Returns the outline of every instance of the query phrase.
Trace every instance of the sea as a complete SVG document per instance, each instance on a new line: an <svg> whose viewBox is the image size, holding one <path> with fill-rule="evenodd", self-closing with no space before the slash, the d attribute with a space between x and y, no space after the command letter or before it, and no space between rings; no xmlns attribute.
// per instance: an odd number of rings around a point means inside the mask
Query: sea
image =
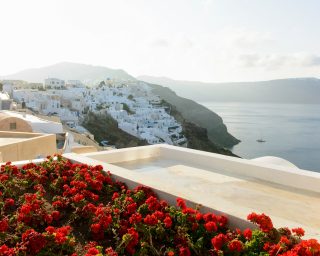
<svg viewBox="0 0 320 256"><path fill-rule="evenodd" d="M199 102L220 116L221 116L228 130L232 135L241 140L240 143L231 148L232 152L241 157L249 159L264 156L274 156L283 158L291 162L301 169L305 169L311 171L320 172L320 104L285 104L263 103L215 102ZM266 142L257 142L258 138Z"/></svg>

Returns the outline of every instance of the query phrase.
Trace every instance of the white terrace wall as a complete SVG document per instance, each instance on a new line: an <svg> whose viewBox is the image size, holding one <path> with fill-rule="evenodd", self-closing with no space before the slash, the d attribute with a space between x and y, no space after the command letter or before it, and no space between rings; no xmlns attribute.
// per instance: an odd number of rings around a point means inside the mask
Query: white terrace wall
<svg viewBox="0 0 320 256"><path fill-rule="evenodd" d="M56 136L53 134L44 134L30 133L8 132L0 132L0 137L5 138L21 138L21 141L15 142L5 145L0 146L1 157L0 162L27 160L30 160L41 157L45 157L48 155L53 155L56 151Z"/></svg>

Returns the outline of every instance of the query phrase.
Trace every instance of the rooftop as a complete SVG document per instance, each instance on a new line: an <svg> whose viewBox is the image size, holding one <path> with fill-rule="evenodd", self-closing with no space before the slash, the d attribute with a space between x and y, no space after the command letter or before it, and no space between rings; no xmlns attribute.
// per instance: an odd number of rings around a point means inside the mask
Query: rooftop
<svg viewBox="0 0 320 256"><path fill-rule="evenodd" d="M17 112L13 111L1 110L0 114L2 117L2 115L6 117L14 117L19 118L31 123L51 123L49 122L55 123L55 122L42 119L36 116L24 113L25 112Z"/></svg>
<svg viewBox="0 0 320 256"><path fill-rule="evenodd" d="M10 96L6 93L4 92L0 92L0 100L10 100Z"/></svg>
<svg viewBox="0 0 320 256"><path fill-rule="evenodd" d="M8 145L13 143L17 143L23 141L24 141L29 138L14 138L2 137L0 134L0 147L6 145Z"/></svg>

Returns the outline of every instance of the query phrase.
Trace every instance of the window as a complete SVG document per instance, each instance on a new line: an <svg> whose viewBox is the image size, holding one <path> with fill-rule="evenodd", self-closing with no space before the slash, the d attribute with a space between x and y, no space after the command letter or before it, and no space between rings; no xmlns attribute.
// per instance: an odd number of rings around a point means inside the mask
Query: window
<svg viewBox="0 0 320 256"><path fill-rule="evenodd" d="M16 123L14 122L15 123L10 123L10 130L16 130Z"/></svg>

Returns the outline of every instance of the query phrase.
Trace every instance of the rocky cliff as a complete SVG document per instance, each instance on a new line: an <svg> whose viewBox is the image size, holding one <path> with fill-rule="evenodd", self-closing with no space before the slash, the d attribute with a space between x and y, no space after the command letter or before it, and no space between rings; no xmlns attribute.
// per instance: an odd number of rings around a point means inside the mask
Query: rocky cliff
<svg viewBox="0 0 320 256"><path fill-rule="evenodd" d="M193 123L200 127L206 128L209 140L215 144L221 147L231 147L235 145L240 142L240 141L227 132L227 128L223 122L222 118L210 110L203 106L191 100L184 98L180 97L174 92L168 88L158 85L152 84L148 84L152 87L155 94L160 96L166 102L175 107L176 111L180 113L182 118L187 122Z"/></svg>

